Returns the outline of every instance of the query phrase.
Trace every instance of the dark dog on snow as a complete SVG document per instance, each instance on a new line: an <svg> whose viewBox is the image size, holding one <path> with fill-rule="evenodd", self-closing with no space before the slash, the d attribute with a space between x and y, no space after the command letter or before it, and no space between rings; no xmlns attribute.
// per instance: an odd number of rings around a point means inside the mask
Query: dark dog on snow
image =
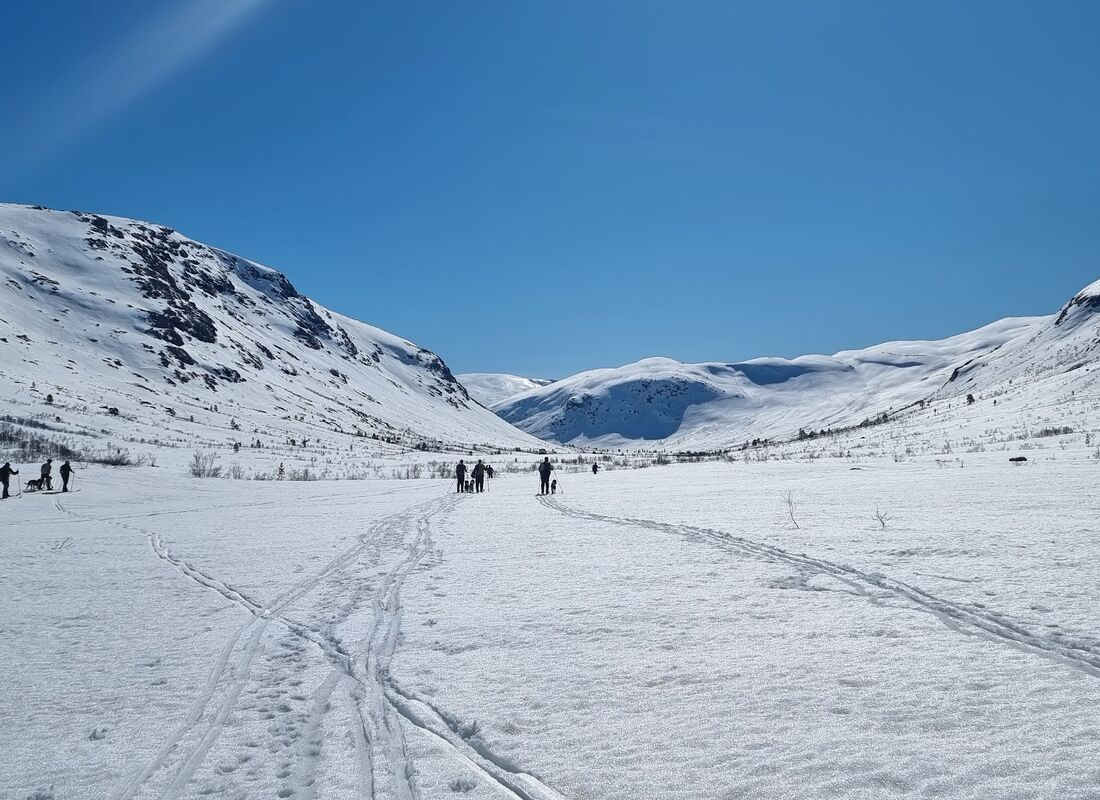
<svg viewBox="0 0 1100 800"><path fill-rule="evenodd" d="M45 484L45 478L36 479L28 480L26 484L25 491L32 492L42 490Z"/></svg>
<svg viewBox="0 0 1100 800"><path fill-rule="evenodd" d="M551 494L556 494L557 490L557 483L558 483L556 479L555 479L551 481Z"/></svg>

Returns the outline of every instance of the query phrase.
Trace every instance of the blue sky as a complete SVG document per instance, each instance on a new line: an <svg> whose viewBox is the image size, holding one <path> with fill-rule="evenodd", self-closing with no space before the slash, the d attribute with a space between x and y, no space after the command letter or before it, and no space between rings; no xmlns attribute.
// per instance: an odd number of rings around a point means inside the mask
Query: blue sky
<svg viewBox="0 0 1100 800"><path fill-rule="evenodd" d="M506 371L551 377L661 354L685 360L723 360L832 351L893 339L942 337L1004 316L1054 312L1074 291L1100 277L1100 4L1093 2L884 1L778 2L607 0L382 3L291 0L78 1L10 4L5 13L3 124L0 128L0 199L147 218L277 268L324 305L401 334L440 353L456 371Z"/></svg>

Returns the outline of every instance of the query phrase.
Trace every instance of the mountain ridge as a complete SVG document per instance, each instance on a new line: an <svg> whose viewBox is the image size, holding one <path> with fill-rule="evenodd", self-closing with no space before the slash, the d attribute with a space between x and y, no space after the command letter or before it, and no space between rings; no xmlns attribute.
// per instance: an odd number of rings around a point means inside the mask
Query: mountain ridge
<svg viewBox="0 0 1100 800"><path fill-rule="evenodd" d="M615 368L590 370L561 379L550 386L534 388L492 406L503 418L543 439L576 446L637 447L657 446L675 449L725 450L748 441L805 435L807 431L851 427L886 418L916 404L989 390L1013 379L1092 362L1099 358L1100 280L1078 293L1056 315L1008 318L941 340L893 341L858 350L793 358L758 358L736 363L710 362L691 364L665 358L648 358ZM1058 366L1042 372L1044 360Z"/></svg>
<svg viewBox="0 0 1100 800"><path fill-rule="evenodd" d="M310 435L342 435L400 442L405 446L467 448L477 445L535 448L541 444L475 403L439 356L403 338L329 310L300 294L285 275L267 266L189 238L168 227L133 219L0 203L0 352L5 353L0 375L10 392L5 404L14 414L27 405L20 394L52 395L54 404L78 404L96 414L131 416L139 427L156 427L150 419L198 415L219 417L218 428L250 430L261 438L302 438Z"/></svg>

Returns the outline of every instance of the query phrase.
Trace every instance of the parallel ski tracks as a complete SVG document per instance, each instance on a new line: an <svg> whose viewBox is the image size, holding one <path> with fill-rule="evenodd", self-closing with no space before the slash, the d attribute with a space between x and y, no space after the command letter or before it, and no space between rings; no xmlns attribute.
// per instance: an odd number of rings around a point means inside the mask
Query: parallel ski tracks
<svg viewBox="0 0 1100 800"><path fill-rule="evenodd" d="M199 585L218 594L251 614L251 619L232 634L221 649L204 686L177 727L148 762L112 796L112 800L129 800L140 795L152 777L166 771L171 777L161 797L171 800L180 796L217 741L247 682L270 623L275 622L318 647L333 669L315 693L303 738L299 741L293 781L301 797L315 797L316 753L305 753L321 739L321 730L335 692L344 686L345 707L350 717L363 797L420 800L403 728L405 722L447 748L456 760L515 800L566 800L563 796L537 778L494 755L485 744L463 735L461 726L434 707L430 702L395 684L388 671L401 633L400 591L407 577L432 550L431 519L454 505L454 494L417 504L372 524L355 545L336 556L315 574L291 587L267 606L171 551L156 532L114 518L98 520L70 512L55 499L57 510L78 519L104 522L145 535L155 555ZM363 554L368 547L381 548L387 533L403 543L416 527L404 556L383 576L369 599L371 620L363 638L348 647L323 630L300 623L285 615L289 606ZM364 599L356 593L341 616L345 619Z"/></svg>
<svg viewBox="0 0 1100 800"><path fill-rule="evenodd" d="M128 800L136 795L151 778L177 761L176 752L196 731L205 716L210 719L198 742L182 759L163 797L168 800L177 797L197 770L220 735L249 677L253 660L262 646L263 635L271 622L276 621L321 648L329 659L341 662L346 670L351 658L335 643L285 617L287 607L314 589L333 573L354 560L388 529L406 524L409 519L449 502L450 495L422 502L373 523L364 534L357 537L357 543L330 560L322 569L286 590L269 605L264 605L170 552L156 532L115 520L102 520L68 511L56 498L54 504L59 511L77 519L107 523L144 535L157 556L199 585L216 592L251 614L252 618L232 634L219 653L203 689L190 706L183 720L153 757L139 770L137 774L112 796L112 800ZM228 685L212 713L210 707L232 662L232 666Z"/></svg>
<svg viewBox="0 0 1100 800"><path fill-rule="evenodd" d="M539 497L543 505L568 517L630 527L639 527L718 544L746 556L774 563L786 564L811 573L830 576L853 588L857 594L871 602L881 605L880 599L867 591L876 590L907 601L910 607L931 614L952 630L984 637L1067 665L1100 678L1100 641L1088 636L1057 632L1040 633L1004 614L979 606L949 600L907 583L881 574L864 572L851 566L797 553L715 529L645 519L613 516L575 509L549 497Z"/></svg>

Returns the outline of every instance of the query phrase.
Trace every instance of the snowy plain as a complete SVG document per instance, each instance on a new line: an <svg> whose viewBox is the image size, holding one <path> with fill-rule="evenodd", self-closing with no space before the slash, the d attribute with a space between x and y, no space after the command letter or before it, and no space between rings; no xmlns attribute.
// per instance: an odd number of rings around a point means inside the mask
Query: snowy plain
<svg viewBox="0 0 1100 800"><path fill-rule="evenodd" d="M973 453L962 459L831 458L705 463L561 476L561 495L536 498L536 481L525 475L498 476L484 495L452 495L449 481L235 481L183 478L179 470L90 468L79 473L75 493L29 495L3 502L0 543L0 797L5 798L476 798L1100 798L1100 570L1098 460L1080 447L1031 452L1028 466L1012 467L1003 452Z"/></svg>

